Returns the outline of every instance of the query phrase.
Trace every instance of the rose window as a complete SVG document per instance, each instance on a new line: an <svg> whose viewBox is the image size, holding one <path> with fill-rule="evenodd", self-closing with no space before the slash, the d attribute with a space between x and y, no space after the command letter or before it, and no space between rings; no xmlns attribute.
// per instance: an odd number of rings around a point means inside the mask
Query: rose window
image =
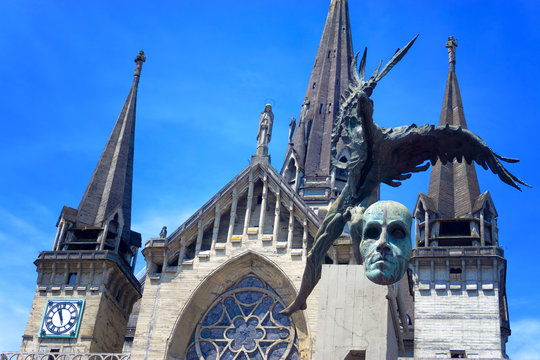
<svg viewBox="0 0 540 360"><path fill-rule="evenodd" d="M278 313L285 308L283 302L272 288L254 276L250 276L241 280L214 301L197 326L188 347L186 359L191 360L207 359L224 360L280 360L299 360L298 339L294 325L291 319Z"/></svg>

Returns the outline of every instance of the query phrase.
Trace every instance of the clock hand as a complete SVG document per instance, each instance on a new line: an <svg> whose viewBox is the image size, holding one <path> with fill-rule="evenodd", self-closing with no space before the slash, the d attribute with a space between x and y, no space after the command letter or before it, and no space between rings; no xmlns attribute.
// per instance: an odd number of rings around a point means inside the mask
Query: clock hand
<svg viewBox="0 0 540 360"><path fill-rule="evenodd" d="M61 309L60 308L59 313L60 320L61 326L63 323L63 316L62 314L63 310Z"/></svg>

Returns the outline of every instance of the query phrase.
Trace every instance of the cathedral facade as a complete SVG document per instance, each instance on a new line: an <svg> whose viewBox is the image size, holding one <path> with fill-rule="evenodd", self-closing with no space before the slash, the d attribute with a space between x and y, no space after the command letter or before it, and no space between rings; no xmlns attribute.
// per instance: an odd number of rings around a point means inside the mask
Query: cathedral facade
<svg viewBox="0 0 540 360"><path fill-rule="evenodd" d="M103 358L118 359L406 359L462 358L505 359L505 343L510 333L505 287L506 261L497 236L497 213L489 192L480 193L474 165L459 161L434 164L427 194L420 193L413 212L413 254L407 274L396 285L380 286L366 280L361 266L355 262L350 234L345 230L326 255L321 281L307 300L307 308L289 317L279 314L297 296L308 253L329 207L342 191L348 175L331 164L331 138L342 95L348 89L353 52L347 0L332 0L298 120L291 120L286 158L280 170L271 165L268 150L274 118L271 105L266 105L260 117L256 148L249 164L186 221L168 234L165 228L157 238L145 239L131 229L131 203L137 90L145 57L143 51L138 55L132 87L78 209L64 206L57 223L58 231L51 251L43 251L35 262L38 270L37 288L20 354L65 355L65 359ZM446 45L449 55L449 72L439 124L467 127L455 70L456 42L451 36ZM139 247L147 264L145 275L137 279L133 273ZM347 160L352 156L341 143L337 149L339 159Z"/></svg>

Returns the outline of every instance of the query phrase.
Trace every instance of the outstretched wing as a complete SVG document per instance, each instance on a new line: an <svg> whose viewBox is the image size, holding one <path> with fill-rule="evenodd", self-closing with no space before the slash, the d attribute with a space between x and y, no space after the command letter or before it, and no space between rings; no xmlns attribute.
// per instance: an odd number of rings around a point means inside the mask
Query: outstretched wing
<svg viewBox="0 0 540 360"><path fill-rule="evenodd" d="M398 186L402 184L398 181L409 178L412 173L426 170L429 166L428 159L432 165L438 160L445 164L456 159L460 163L464 158L469 164L474 161L487 170L488 168L504 182L520 190L520 185L530 186L512 174L502 165L501 161L514 163L520 160L502 157L491 150L483 140L472 132L466 129L451 125L441 126L427 125L418 127L414 124L410 126L397 127L386 132L380 149L382 158L381 181L391 186Z"/></svg>

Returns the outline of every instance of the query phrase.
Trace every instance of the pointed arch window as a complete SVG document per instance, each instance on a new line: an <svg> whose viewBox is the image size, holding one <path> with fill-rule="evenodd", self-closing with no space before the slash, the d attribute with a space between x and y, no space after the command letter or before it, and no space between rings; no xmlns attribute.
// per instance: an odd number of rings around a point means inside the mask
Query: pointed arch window
<svg viewBox="0 0 540 360"><path fill-rule="evenodd" d="M298 338L294 324L290 318L279 314L284 308L283 300L269 285L253 275L249 275L239 281L216 299L202 318L195 330L187 350L186 360L210 359L223 360L241 359L246 360L250 359L273 360L299 360Z"/></svg>

